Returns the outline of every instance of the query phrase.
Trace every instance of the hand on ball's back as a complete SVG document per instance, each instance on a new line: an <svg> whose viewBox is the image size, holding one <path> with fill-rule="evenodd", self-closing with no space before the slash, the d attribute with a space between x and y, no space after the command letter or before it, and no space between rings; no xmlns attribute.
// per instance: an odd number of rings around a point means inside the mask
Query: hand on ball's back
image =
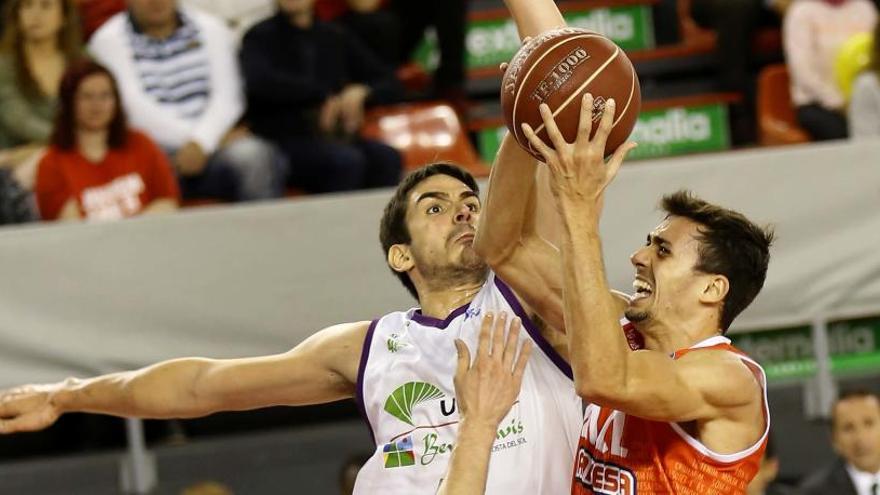
<svg viewBox="0 0 880 495"><path fill-rule="evenodd" d="M540 104L545 103L550 107L556 122L566 141L574 142L577 133L582 98L585 93L594 94L593 121L598 124L607 101L612 98L617 102L617 113L605 149L606 157L626 141L635 125L640 108L641 100L639 82L632 64L622 49L604 36L588 30L567 27L546 32L526 42L507 66L502 83L501 100L506 125L523 148L541 161L541 156L529 143L522 131L521 124L528 123L540 138L551 147L539 110ZM592 133L599 127L594 124Z"/></svg>

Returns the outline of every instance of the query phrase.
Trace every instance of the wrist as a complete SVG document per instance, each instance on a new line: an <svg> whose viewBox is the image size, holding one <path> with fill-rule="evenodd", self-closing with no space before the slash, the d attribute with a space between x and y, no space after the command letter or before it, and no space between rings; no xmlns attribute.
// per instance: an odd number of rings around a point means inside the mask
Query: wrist
<svg viewBox="0 0 880 495"><path fill-rule="evenodd" d="M474 418L462 418L459 425L459 438L463 438L466 436L474 441L492 444L496 438L498 426L497 422L489 420Z"/></svg>
<svg viewBox="0 0 880 495"><path fill-rule="evenodd" d="M71 377L55 385L49 392L49 402L57 411L61 413L73 411L74 397L81 385L81 380Z"/></svg>

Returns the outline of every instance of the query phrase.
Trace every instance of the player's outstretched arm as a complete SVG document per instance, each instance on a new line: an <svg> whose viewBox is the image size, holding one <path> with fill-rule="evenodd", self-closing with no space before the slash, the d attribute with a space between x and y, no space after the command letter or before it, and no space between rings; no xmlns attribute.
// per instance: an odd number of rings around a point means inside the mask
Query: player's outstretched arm
<svg viewBox="0 0 880 495"><path fill-rule="evenodd" d="M247 410L278 405L302 405L331 402L352 396L362 347L369 322L360 322L333 326L318 332L287 353L271 356L237 359L220 359L186 358L167 361L139 370L111 374L84 380L72 378L56 384L25 386L0 392L0 433L9 433L40 430L53 424L61 414L69 412L87 412L126 417L160 418L186 418L204 416L215 412Z"/></svg>
<svg viewBox="0 0 880 495"><path fill-rule="evenodd" d="M505 0L506 5L517 26L521 38L530 37L534 37L546 31L565 26L565 22L558 8L553 0Z"/></svg>
<svg viewBox="0 0 880 495"><path fill-rule="evenodd" d="M471 363L470 351L462 341L457 340L458 364L455 379L456 396L459 403L461 420L458 435L447 475L437 495L481 495L485 493L491 450L497 435L499 423L503 420L518 397L525 368L531 352L531 341L525 341L517 357L517 347L520 324L519 318L514 318L505 337L508 318L505 313L494 315L490 313L485 316L482 322L476 359Z"/></svg>

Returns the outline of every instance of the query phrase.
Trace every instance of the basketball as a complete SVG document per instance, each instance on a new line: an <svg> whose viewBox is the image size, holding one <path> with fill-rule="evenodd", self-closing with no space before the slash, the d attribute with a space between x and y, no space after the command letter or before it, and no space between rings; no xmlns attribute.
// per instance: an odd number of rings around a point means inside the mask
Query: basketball
<svg viewBox="0 0 880 495"><path fill-rule="evenodd" d="M561 132L567 142L574 142L577 133L582 97L586 92L594 96L592 137L596 131L607 101L613 98L617 108L612 130L608 136L604 156L610 155L628 139L636 123L641 103L639 82L632 63L620 47L607 38L595 32L583 29L566 27L546 32L524 44L511 60L502 80L501 101L505 123L520 145L532 155L543 161L543 157L533 149L521 128L521 123L527 123L549 147L553 147L548 136L539 111L540 104L544 103L548 105Z"/></svg>

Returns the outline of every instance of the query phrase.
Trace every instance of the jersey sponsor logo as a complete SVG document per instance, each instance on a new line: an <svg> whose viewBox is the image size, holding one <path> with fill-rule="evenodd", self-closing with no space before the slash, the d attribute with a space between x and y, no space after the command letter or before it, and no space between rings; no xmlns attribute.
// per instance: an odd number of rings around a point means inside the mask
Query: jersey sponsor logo
<svg viewBox="0 0 880 495"><path fill-rule="evenodd" d="M388 351L392 353L396 353L404 348L409 347L409 343L401 342L401 336L397 334L391 334L387 340L386 344Z"/></svg>
<svg viewBox="0 0 880 495"><path fill-rule="evenodd" d="M384 463L384 468L395 468L415 465L415 454L413 446L412 436L406 436L401 439L384 445L383 449Z"/></svg>
<svg viewBox="0 0 880 495"><path fill-rule="evenodd" d="M581 485L590 489L594 494L609 495L635 495L636 491L636 479L633 473L625 468L611 463L607 463L594 459L588 450L582 447L578 451L575 479Z"/></svg>
<svg viewBox="0 0 880 495"><path fill-rule="evenodd" d="M602 409L595 404L591 404L585 409L584 422L581 433L581 438L587 441L595 450L604 454L610 452L612 456L627 458L628 450L622 445L622 441L626 420L626 415L619 411L613 411L605 418L600 429L599 424Z"/></svg>
<svg viewBox="0 0 880 495"><path fill-rule="evenodd" d="M413 408L417 405L439 399L445 398L445 394L436 386L428 383L413 381L400 386L386 399L384 406L384 410L393 416L411 426L416 426L413 422L412 415Z"/></svg>
<svg viewBox="0 0 880 495"><path fill-rule="evenodd" d="M477 307L469 307L465 312L464 322L471 318L475 318L479 316L481 313L481 308Z"/></svg>

